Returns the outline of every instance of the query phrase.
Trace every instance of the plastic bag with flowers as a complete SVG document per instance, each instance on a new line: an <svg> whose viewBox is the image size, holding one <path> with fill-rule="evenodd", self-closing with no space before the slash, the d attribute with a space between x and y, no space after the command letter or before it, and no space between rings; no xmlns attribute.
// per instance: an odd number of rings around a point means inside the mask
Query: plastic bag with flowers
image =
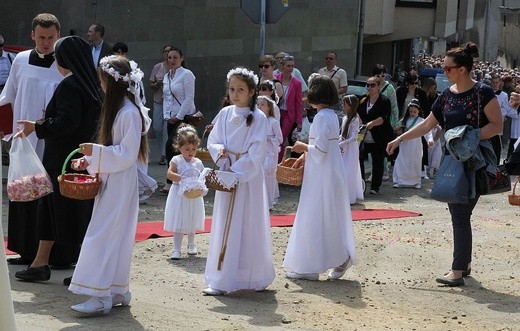
<svg viewBox="0 0 520 331"><path fill-rule="evenodd" d="M50 178L37 155L32 146L26 137L22 135L13 139L10 151L10 166L8 172L7 193L10 200L20 202L33 201L46 195L54 191Z"/></svg>
<svg viewBox="0 0 520 331"><path fill-rule="evenodd" d="M299 132L295 129L292 134L292 137L293 141L300 141L306 143L308 143L309 139L310 123L307 117L304 117L302 121L302 130Z"/></svg>
<svg viewBox="0 0 520 331"><path fill-rule="evenodd" d="M207 195L208 189L205 184L205 177L196 169L192 168L184 171L181 175L181 179L179 183L179 187L178 194L190 199L194 199Z"/></svg>

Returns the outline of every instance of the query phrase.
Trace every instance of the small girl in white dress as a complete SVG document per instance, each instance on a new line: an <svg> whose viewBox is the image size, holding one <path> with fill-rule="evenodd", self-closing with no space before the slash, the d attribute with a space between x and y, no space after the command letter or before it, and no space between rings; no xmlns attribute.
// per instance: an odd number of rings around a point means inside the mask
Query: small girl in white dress
<svg viewBox="0 0 520 331"><path fill-rule="evenodd" d="M271 208L277 203L279 196L279 189L276 177L276 173L279 149L283 138L279 122L274 118L274 108L275 104L273 100L265 96L258 96L257 101L257 107L266 115L268 122L266 156L263 165L266 183L266 187L268 195L269 208Z"/></svg>
<svg viewBox="0 0 520 331"><path fill-rule="evenodd" d="M346 116L343 117L340 134L340 140L339 144L347 180L347 186L349 194L349 203L354 204L358 200L364 200L364 189L359 160L359 144L357 139L360 125L360 119L357 113L357 109L359 102L358 98L354 95L347 95L342 98L342 106Z"/></svg>
<svg viewBox="0 0 520 331"><path fill-rule="evenodd" d="M393 176L394 188L407 187L421 188L421 173L423 149L422 146L421 138L415 138L401 142L399 149L399 153L396 159L393 171ZM421 108L417 99L412 99L412 101L408 104L406 112L401 122L402 123L403 133L409 130L420 123L425 120L421 116ZM429 146L433 146L433 140L431 131L424 136Z"/></svg>
<svg viewBox="0 0 520 331"><path fill-rule="evenodd" d="M173 182L166 201L164 223L164 229L173 233L173 251L170 259L176 260L181 258L181 247L184 234L188 234L188 243L187 250L189 255L195 255L198 253L195 241L195 231L204 229L205 211L203 197L193 198L188 198L184 195L185 185L183 185L183 180L196 180L204 168L202 161L195 157L200 140L194 127L190 125L181 125L177 132L177 137L174 143L174 147L182 153L173 157L170 162L169 168L167 172L167 178ZM201 187L205 188L202 182Z"/></svg>

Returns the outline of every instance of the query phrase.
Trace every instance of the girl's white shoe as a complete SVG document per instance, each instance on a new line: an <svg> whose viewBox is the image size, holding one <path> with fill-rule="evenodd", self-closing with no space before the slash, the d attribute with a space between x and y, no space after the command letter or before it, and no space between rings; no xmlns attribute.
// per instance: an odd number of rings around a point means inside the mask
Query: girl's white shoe
<svg viewBox="0 0 520 331"><path fill-rule="evenodd" d="M328 278L329 280L333 280L341 278L352 265L349 258L346 262L339 266L332 269L328 272Z"/></svg>
<svg viewBox="0 0 520 331"><path fill-rule="evenodd" d="M203 292L204 294L212 296L219 296L225 294L225 292L220 290L214 289L210 287L209 287L203 290Z"/></svg>
<svg viewBox="0 0 520 331"><path fill-rule="evenodd" d="M197 255L198 253L198 251L196 245L192 244L194 245L188 245L187 251L188 253L188 255Z"/></svg>
<svg viewBox="0 0 520 331"><path fill-rule="evenodd" d="M111 310L112 306L112 296L106 297L92 297L87 301L83 303L72 306L71 305L71 309L78 312L86 314L91 314L100 313L107 314Z"/></svg>
<svg viewBox="0 0 520 331"><path fill-rule="evenodd" d="M129 292L124 293L126 294L113 294L112 297L112 307L119 305L124 306L129 306L131 299L131 293Z"/></svg>

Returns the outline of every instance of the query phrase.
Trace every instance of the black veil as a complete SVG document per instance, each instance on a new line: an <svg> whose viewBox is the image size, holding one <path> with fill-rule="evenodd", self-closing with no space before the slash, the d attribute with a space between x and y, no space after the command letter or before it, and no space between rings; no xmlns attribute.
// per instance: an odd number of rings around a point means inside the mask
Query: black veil
<svg viewBox="0 0 520 331"><path fill-rule="evenodd" d="M102 102L102 98L100 92L100 88L96 70L93 63L93 59L91 49L88 43L83 39L77 36L68 36L59 39L55 45L55 55L57 63L60 67L70 70L75 77L89 94L93 100L97 100L100 105Z"/></svg>

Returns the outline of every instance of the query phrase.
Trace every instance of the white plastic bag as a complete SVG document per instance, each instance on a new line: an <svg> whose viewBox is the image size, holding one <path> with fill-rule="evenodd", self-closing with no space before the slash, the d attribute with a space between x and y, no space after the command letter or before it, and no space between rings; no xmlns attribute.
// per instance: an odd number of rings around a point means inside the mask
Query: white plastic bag
<svg viewBox="0 0 520 331"><path fill-rule="evenodd" d="M25 136L20 136L12 139L12 144L10 150L10 164L8 172L7 193L10 200L20 202L33 201L54 191L50 178L29 141Z"/></svg>
<svg viewBox="0 0 520 331"><path fill-rule="evenodd" d="M299 132L295 129L292 134L292 137L293 141L300 141L306 143L308 143L310 127L310 123L307 117L304 117L302 121L302 130Z"/></svg>

